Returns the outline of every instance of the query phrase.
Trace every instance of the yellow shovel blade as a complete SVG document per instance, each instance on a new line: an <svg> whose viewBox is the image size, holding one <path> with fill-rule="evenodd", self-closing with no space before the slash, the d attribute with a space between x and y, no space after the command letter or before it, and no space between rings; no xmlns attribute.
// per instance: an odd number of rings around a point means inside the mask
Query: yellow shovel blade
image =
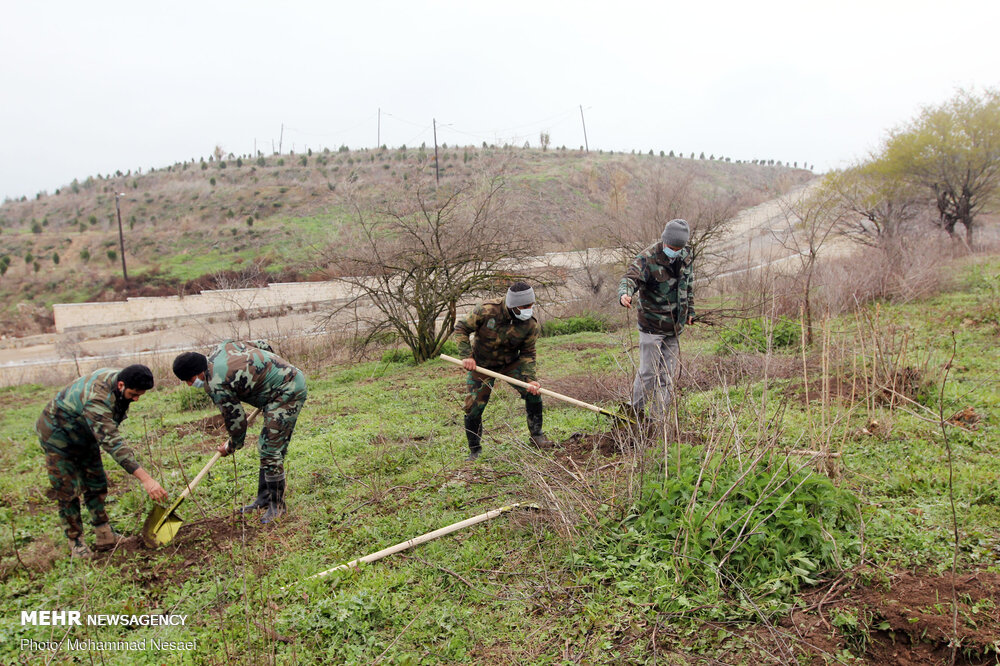
<svg viewBox="0 0 1000 666"><path fill-rule="evenodd" d="M155 506L145 521L142 531L142 540L147 547L152 548L169 543L176 535L184 521L175 511L176 505L167 508Z"/></svg>

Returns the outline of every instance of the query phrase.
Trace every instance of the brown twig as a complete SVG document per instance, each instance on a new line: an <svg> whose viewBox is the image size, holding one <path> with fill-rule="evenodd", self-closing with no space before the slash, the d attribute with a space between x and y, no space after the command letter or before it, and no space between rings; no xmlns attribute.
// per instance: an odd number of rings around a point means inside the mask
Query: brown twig
<svg viewBox="0 0 1000 666"><path fill-rule="evenodd" d="M266 635L269 639L287 644L293 642L294 638L280 634L271 628L264 625L256 620L253 620L253 624Z"/></svg>

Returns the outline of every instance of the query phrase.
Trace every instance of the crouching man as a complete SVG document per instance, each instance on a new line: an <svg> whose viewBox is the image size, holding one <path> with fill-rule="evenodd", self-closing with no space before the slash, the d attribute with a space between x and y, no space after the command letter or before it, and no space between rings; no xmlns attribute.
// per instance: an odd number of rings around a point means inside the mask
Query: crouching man
<svg viewBox="0 0 1000 666"><path fill-rule="evenodd" d="M182 381L196 388L203 388L222 413L230 439L218 449L224 457L245 446L247 418L241 403L245 402L261 410L263 427L258 440L260 463L257 498L243 509L244 513L267 508L260 521L266 525L285 513L285 476L284 461L298 416L307 398L305 375L281 357L264 341L243 342L225 341L217 346L208 356L195 352L186 352L175 357L172 371Z"/></svg>
<svg viewBox="0 0 1000 666"><path fill-rule="evenodd" d="M495 380L475 372L478 366L513 377L532 385L528 389L514 386L524 400L531 441L538 447L552 444L543 431L543 403L539 391L540 385L536 380L536 342L540 333L540 327L533 315L535 296L533 290L526 282L512 283L503 299L491 300L478 304L470 314L455 324L454 337L467 374L467 391L464 405L465 417L464 423L470 452L468 460L475 460L481 453L482 416L490 397ZM470 335L475 338L470 344Z"/></svg>
<svg viewBox="0 0 1000 666"><path fill-rule="evenodd" d="M61 521L70 544L71 557L88 557L92 553L82 537L83 531L79 496L82 492L96 535L96 548L101 551L113 548L122 537L111 526L104 506L108 487L100 451L101 447L124 469L138 479L153 500L162 503L167 500L167 493L138 463L118 431L118 425L126 418L129 407L154 385L153 375L148 367L136 364L122 369L100 369L75 381L57 394L44 409L36 424L36 431L46 458L45 463L52 489L47 494L58 503Z"/></svg>

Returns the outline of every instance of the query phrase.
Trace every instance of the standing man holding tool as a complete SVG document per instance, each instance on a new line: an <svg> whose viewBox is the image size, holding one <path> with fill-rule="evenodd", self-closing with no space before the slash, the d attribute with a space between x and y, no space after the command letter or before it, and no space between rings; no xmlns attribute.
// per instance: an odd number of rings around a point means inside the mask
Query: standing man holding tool
<svg viewBox="0 0 1000 666"><path fill-rule="evenodd" d="M631 262L618 288L620 303L623 307L637 306L640 357L639 370L634 380L631 405L637 416L641 416L652 393L656 399L650 411L653 416L665 414L672 397L673 378L679 359L678 337L686 324L692 324L695 316L693 286L693 253L687 244L690 236L689 224L684 220L675 218L667 223L661 236L661 241L646 248Z"/></svg>
<svg viewBox="0 0 1000 666"><path fill-rule="evenodd" d="M454 335L463 366L467 371L467 393L464 405L465 416L464 422L470 453L468 460L473 461L481 454L482 415L489 400L495 380L475 372L478 366L512 376L529 384L529 388L514 386L524 400L531 441L535 446L546 446L551 444L543 431L543 404L539 391L540 385L536 380L536 342L540 333L540 327L533 315L535 297L532 287L523 281L511 284L504 299L488 300L476 306L470 314L456 323ZM470 336L475 337L470 344Z"/></svg>
<svg viewBox="0 0 1000 666"><path fill-rule="evenodd" d="M247 428L247 419L241 403L246 402L261 410L265 422L258 441L260 461L257 498L241 510L246 513L267 507L261 523L270 523L285 513L285 476L284 461L299 413L307 398L305 375L281 357L264 341L241 342L225 341L217 346L209 356L194 352L185 352L176 357L173 364L173 374L190 386L204 389L223 415L230 440L218 449L223 457L243 447Z"/></svg>
<svg viewBox="0 0 1000 666"><path fill-rule="evenodd" d="M51 486L49 496L57 501L65 535L70 540L71 557L88 557L92 553L82 538L83 530L79 497L81 490L96 534L96 550L110 550L122 538L110 525L105 503L108 487L100 451L101 447L127 472L137 478L154 501L165 502L168 494L138 463L118 431L118 425L126 418L129 406L154 386L153 376L148 366L135 364L122 369L100 369L77 380L62 390L44 409L36 424L36 431L46 458L45 462Z"/></svg>

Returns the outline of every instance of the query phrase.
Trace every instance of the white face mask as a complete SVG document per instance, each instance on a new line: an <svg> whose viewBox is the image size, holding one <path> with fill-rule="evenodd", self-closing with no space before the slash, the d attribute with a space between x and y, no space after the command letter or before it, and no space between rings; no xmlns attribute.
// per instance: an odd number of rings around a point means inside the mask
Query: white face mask
<svg viewBox="0 0 1000 666"><path fill-rule="evenodd" d="M194 388L199 389L203 387L205 383L203 379L199 378L195 378L193 381L192 386Z"/></svg>
<svg viewBox="0 0 1000 666"><path fill-rule="evenodd" d="M533 316L533 308L523 308L518 312L514 313L516 318L522 321L525 321L529 319Z"/></svg>

